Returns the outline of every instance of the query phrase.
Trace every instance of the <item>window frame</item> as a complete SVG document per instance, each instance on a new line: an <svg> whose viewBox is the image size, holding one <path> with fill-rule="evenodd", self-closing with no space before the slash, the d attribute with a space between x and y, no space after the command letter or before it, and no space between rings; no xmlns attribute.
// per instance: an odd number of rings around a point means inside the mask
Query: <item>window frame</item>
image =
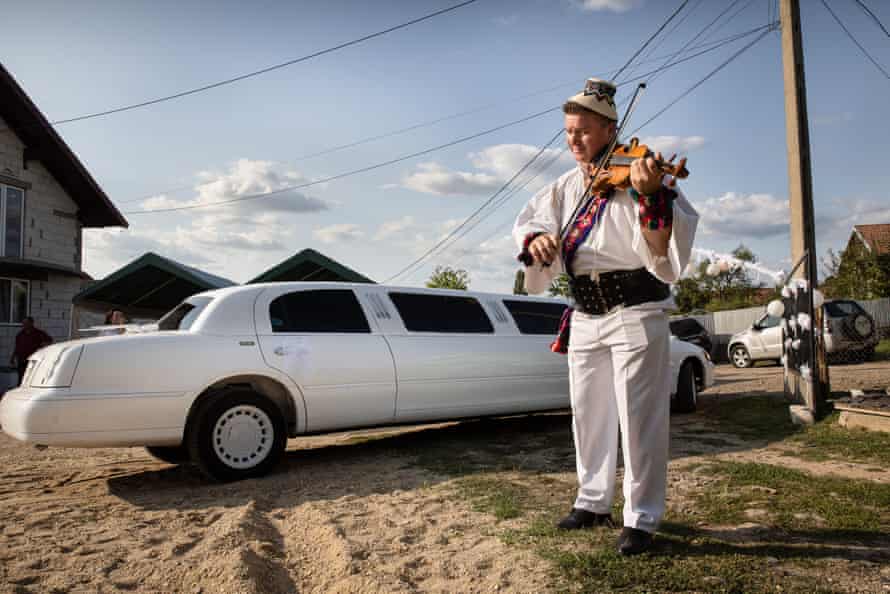
<svg viewBox="0 0 890 594"><path fill-rule="evenodd" d="M14 305L12 285L12 282L20 282L25 284L26 288L26 306L24 316L25 317L31 316L31 281L28 279L24 279L12 277L0 276L0 280L6 280L10 281L9 306L10 321L0 321L0 327L20 327L23 323L20 321L16 322L12 321L12 314Z"/></svg>
<svg viewBox="0 0 890 594"><path fill-rule="evenodd" d="M0 256L24 259L25 235L26 221L25 211L27 191L26 188L6 183L0 183L0 224L0 252ZM7 211L7 188L12 188L22 193L22 198L20 228L20 246L19 255L15 256L10 256L6 254Z"/></svg>

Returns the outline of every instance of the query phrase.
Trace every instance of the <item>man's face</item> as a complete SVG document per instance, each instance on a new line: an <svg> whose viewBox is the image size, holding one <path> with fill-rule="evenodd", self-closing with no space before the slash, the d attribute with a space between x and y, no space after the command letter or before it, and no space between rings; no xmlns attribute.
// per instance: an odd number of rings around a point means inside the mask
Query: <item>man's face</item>
<svg viewBox="0 0 890 594"><path fill-rule="evenodd" d="M584 114L565 114L565 127L567 143L578 163L587 165L597 153L609 143L615 131L615 124L596 115L583 113Z"/></svg>

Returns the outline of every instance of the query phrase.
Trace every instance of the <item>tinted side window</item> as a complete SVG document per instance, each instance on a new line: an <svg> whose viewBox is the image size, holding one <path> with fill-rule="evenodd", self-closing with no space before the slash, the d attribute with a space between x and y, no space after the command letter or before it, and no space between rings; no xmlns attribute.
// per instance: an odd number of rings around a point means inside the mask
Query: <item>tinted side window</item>
<svg viewBox="0 0 890 594"><path fill-rule="evenodd" d="M426 332L461 333L493 333L493 326L478 301L471 297L401 293L388 293L405 324L406 328L411 331Z"/></svg>
<svg viewBox="0 0 890 594"><path fill-rule="evenodd" d="M857 303L848 301L837 301L825 303L825 309L831 317L844 317L848 315L860 313L864 310Z"/></svg>
<svg viewBox="0 0 890 594"><path fill-rule="evenodd" d="M504 300L504 304L514 319L521 333L526 334L543 334L552 335L558 333L560 320L567 306L561 303L544 303L515 300Z"/></svg>
<svg viewBox="0 0 890 594"><path fill-rule="evenodd" d="M351 290L333 289L335 290L314 290L300 291L282 295L272 301L269 308L270 320L273 332L321 332L370 333L370 327L357 299Z"/></svg>

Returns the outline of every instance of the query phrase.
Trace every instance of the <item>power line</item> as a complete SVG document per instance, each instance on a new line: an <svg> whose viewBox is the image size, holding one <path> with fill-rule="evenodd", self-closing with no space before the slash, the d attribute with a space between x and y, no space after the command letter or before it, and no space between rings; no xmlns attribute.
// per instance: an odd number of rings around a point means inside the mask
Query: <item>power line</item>
<svg viewBox="0 0 890 594"><path fill-rule="evenodd" d="M504 124L495 128L472 135L388 161L367 167L343 173L306 184L285 187L274 191L236 198L231 200L162 209L145 209L138 211L126 211L122 214L141 214L203 208L244 200L269 196L334 180L379 168L461 143L543 115L560 108L556 107ZM660 71L668 69L720 48L733 42L762 30L766 26L762 26L726 38L718 42L713 42L713 46L670 63L661 67L625 81L617 85L621 87ZM166 193L193 188L193 186L185 186L158 192L139 198L117 202L123 204L137 202Z"/></svg>
<svg viewBox="0 0 890 594"><path fill-rule="evenodd" d="M754 45L772 31L778 28L778 23L773 23L769 28L765 30L752 41L737 51L731 56L708 74L702 79L689 88L650 118L629 134L632 136L665 112L674 105L716 74L731 62Z"/></svg>
<svg viewBox="0 0 890 594"><path fill-rule="evenodd" d="M294 163L351 148L375 141L380 140L487 110L496 107L502 107L504 102L500 101L482 105L459 112L368 137L340 145L327 148L317 152L303 155L289 162ZM650 75L661 69L669 68L709 52L713 51L741 38L757 32L761 28L757 28L713 41L700 44L688 49L701 51L671 63L628 80L617 85L619 87ZM114 201L119 205L140 202L160 195L179 192L193 189L196 184L189 184L160 190L131 199ZM577 85L577 80L572 82L566 82L514 97L518 100L525 99L551 92L564 87ZM639 62L637 66L648 63L672 59L684 52L681 50ZM210 184L218 180L212 180L198 186Z"/></svg>
<svg viewBox="0 0 890 594"><path fill-rule="evenodd" d="M778 26L778 23L772 23L759 29L766 29L754 40L736 52L715 69L710 72L703 78L688 89L633 132L630 134L632 135L658 117L679 101L688 95L717 73L764 37ZM410 265L384 282L387 283L396 278L422 260L426 255L440 246L451 236L455 234L457 230L453 231L441 241ZM499 205L490 211L483 219L491 214L505 202L502 201ZM476 215L479 211L479 209L467 218L462 226L469 221L469 219ZM473 225L478 225L478 221Z"/></svg>
<svg viewBox="0 0 890 594"><path fill-rule="evenodd" d="M641 61L633 65L627 72L628 76L639 67L639 65L648 59L653 54L655 50L663 44L665 40L671 36L695 11L698 7L702 4L703 0L698 0L698 2L689 9L665 34L655 43L649 48ZM612 82L618 82L616 79Z"/></svg>
<svg viewBox="0 0 890 594"><path fill-rule="evenodd" d="M483 210L483 209L505 191L507 187L535 161L542 155L544 151L564 133L564 129L561 127L542 148L528 161L490 197L478 208L472 213L457 227L451 231L440 241L398 272L385 280L383 284L387 284L394 279L400 276L423 260L437 249L468 224L470 220Z"/></svg>
<svg viewBox="0 0 890 594"><path fill-rule="evenodd" d="M376 164L305 183L281 188L274 191L244 196L208 203L188 205L174 207L134 211L126 211L121 214L133 215L171 212L218 206L239 202L267 197L332 181L357 174L367 172L433 152L493 133L511 126L537 118L559 109L557 106L524 117L493 128L426 149Z"/></svg>
<svg viewBox="0 0 890 594"><path fill-rule="evenodd" d="M435 257L441 257L443 253L449 249L469 233L497 210L506 204L529 184L547 170L560 159L567 149L562 149L541 166L539 171L525 180L522 184L513 188L497 201L494 207L489 210L489 212L481 216L468 227L463 230L450 244L445 246ZM466 256L468 252L458 258L458 262ZM502 224L499 224L494 230L501 229ZM495 232L490 232L487 236L491 236Z"/></svg>
<svg viewBox="0 0 890 594"><path fill-rule="evenodd" d="M867 58L872 62L875 67L879 69L886 79L890 79L890 75L868 52L856 39L830 7L825 0L821 0L822 3L834 19L847 35Z"/></svg>
<svg viewBox="0 0 890 594"><path fill-rule="evenodd" d="M241 75L173 94L133 104L51 122L52 125L57 125L101 117L160 103L180 98L234 83L302 62L364 42L456 10L473 3L478 0L466 0L458 4L362 37L321 50L287 61Z"/></svg>
<svg viewBox="0 0 890 594"><path fill-rule="evenodd" d="M664 29L679 13L684 7L688 4L689 0L684 0L678 8L671 15L646 41L617 72L613 75L612 79L614 82L633 61L653 40L657 36L661 33Z"/></svg>
<svg viewBox="0 0 890 594"><path fill-rule="evenodd" d="M480 206L477 210L472 213L455 229L448 233L445 237L424 253L398 272L384 281L385 284L400 276L421 262L428 256L454 236L485 208L489 204L510 184L515 180L518 175L543 153L546 148L562 133L561 129L550 141L503 186ZM741 50L737 52L719 67L708 75L660 112L655 117L659 115L672 105L687 95L710 78L754 43L751 43ZM480 220L490 215L505 202L502 202L492 209L484 216ZM756 42L770 32L771 28L767 28L755 41ZM676 10L669 20L676 16ZM644 46L652 40L651 36ZM641 50L636 52L635 56L639 54ZM474 226L478 224L479 221L475 221ZM659 29L664 29L664 25Z"/></svg>
<svg viewBox="0 0 890 594"><path fill-rule="evenodd" d="M890 37L890 32L883 24L877 16L866 6L862 0L854 0L871 19L879 26L888 37Z"/></svg>

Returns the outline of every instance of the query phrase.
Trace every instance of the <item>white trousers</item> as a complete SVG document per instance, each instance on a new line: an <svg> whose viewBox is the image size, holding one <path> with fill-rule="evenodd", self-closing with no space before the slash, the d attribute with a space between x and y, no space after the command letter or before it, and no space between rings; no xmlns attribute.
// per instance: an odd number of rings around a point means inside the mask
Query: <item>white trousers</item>
<svg viewBox="0 0 890 594"><path fill-rule="evenodd" d="M576 462L579 487L575 507L597 513L609 513L614 493L618 448L619 426L624 465L623 491L625 499L623 514L623 525L654 533L664 513L669 442L670 377L669 331L666 313L660 310L623 308L603 316L593 316L577 311L573 313L568 356Z"/></svg>

